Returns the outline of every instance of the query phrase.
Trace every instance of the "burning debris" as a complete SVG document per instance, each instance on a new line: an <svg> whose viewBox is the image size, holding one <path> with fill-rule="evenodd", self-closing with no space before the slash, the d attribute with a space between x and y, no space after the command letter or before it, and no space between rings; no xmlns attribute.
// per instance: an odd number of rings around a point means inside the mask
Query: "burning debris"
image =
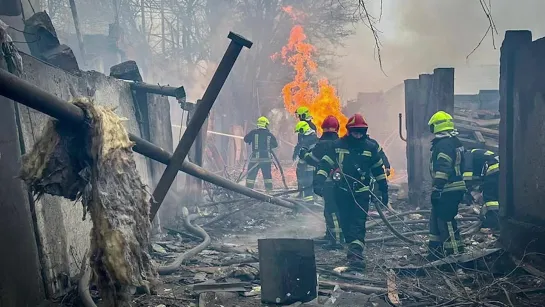
<svg viewBox="0 0 545 307"><path fill-rule="evenodd" d="M127 306L130 300L129 287L144 287L148 293L156 278L156 273L147 250L149 242L149 232L150 228L148 195L137 171L132 150L133 142L130 141L121 119L110 110L93 104L92 100L85 98L74 100L74 104L84 110L87 118L85 126L79 127L67 126L55 120L50 120L32 151L23 157L22 179L28 184L37 197L47 194L65 197L71 200L81 199L84 209L84 219L87 212L91 215L93 226L91 233L91 254L90 261L101 296L107 306Z"/></svg>

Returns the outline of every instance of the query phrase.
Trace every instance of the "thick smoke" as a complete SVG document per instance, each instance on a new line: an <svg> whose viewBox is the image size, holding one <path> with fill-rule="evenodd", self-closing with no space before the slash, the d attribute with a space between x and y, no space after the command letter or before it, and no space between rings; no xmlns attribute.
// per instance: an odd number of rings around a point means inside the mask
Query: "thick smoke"
<svg viewBox="0 0 545 307"><path fill-rule="evenodd" d="M474 92L483 88L497 88L499 57L499 48L506 30L517 29L527 29L532 31L535 39L545 35L545 20L535 13L545 9L545 2L537 0L512 1L508 0L492 0L492 15L498 31L495 41L495 50L489 33L479 47L470 57L466 58L478 44L489 25L488 20L478 0L465 1L447 0L443 1L425 0L402 1L396 0L383 0L383 14L380 22L377 26L381 32L382 46L381 50L384 70L387 76L381 72L376 56L374 40L368 28L362 25L357 27L357 34L348 40L346 48L339 48L338 53L347 55L341 59L337 74L341 77L344 97L355 97L357 92L386 90L400 83L405 79L416 77L420 74L430 72L437 67L455 67L457 71L456 92ZM373 1L372 14L379 16L378 1Z"/></svg>
<svg viewBox="0 0 545 307"><path fill-rule="evenodd" d="M354 36L348 39L345 47L338 48L338 53L345 56L339 59L338 69L334 72L340 79L340 89L342 97L354 100L359 92L385 91L387 106L363 107L362 112L366 113L371 126L370 131L380 142L386 142L386 136L398 126L397 113L404 113L404 100L402 83L404 79L417 78L419 74L432 72L436 67L455 67L455 93L476 93L481 89L497 89L499 76L499 49L506 30L517 29L527 29L532 31L534 40L545 35L545 21L536 12L545 10L545 1L535 0L514 1L506 0L491 0L492 13L498 32L495 38L495 50L490 33L471 56L467 57L477 46L488 28L489 22L478 0L465 1L447 0L442 1L430 0L383 0L383 13L378 26L382 43L381 50L384 74L381 70L376 55L374 39L369 29L363 25L358 25ZM388 150L395 165L404 166L405 160L404 144L398 137ZM371 14L378 17L380 13L379 1L370 1Z"/></svg>

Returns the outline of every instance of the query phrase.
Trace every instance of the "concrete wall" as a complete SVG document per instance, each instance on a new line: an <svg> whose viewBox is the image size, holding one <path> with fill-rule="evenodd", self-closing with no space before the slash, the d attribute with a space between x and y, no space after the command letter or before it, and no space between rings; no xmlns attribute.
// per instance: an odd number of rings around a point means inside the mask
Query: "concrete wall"
<svg viewBox="0 0 545 307"><path fill-rule="evenodd" d="M13 102L0 96L0 247L0 306L10 307L23 306L36 306L45 296L39 262L39 252L36 241L28 195L23 183L17 178L19 174L21 153L16 121L15 107Z"/></svg>
<svg viewBox="0 0 545 307"><path fill-rule="evenodd" d="M519 257L529 253L545 253L545 212L544 208L545 198L545 121L545 57L545 38L532 42L530 31L508 31L501 50L501 73L500 84L501 92L500 109L501 117L500 128L501 178L500 199L502 218L502 227L501 238L505 248ZM533 259L539 267L545 268L545 257L539 256Z"/></svg>
<svg viewBox="0 0 545 307"><path fill-rule="evenodd" d="M409 195L409 201L412 205L424 208L431 206L430 196L431 192L432 179L429 170L429 162L431 154L430 149L433 136L430 132L427 124L431 116L437 111L442 110L452 114L454 110L454 68L436 68L433 74L424 74L420 75L418 80L414 79L405 80L405 106L407 138L406 148L407 152L407 164Z"/></svg>
<svg viewBox="0 0 545 307"><path fill-rule="evenodd" d="M91 225L91 220L82 221L82 208L80 203L74 203L58 197L46 196L35 203L35 225L38 235L38 242L41 253L41 263L47 291L49 298L62 294L70 285L70 277L78 273L81 260L89 245L89 236ZM23 56L24 69L23 78L41 88L65 100L71 100L73 94L77 96L93 94L97 104L113 107L119 116L127 118L126 125L127 130L136 135L143 136L136 120L133 97L128 85L122 81L94 72L82 72L80 76L73 75L28 56ZM162 100L149 99L153 101L150 108L148 123L159 146L171 150L168 146L172 144L169 111L168 103L158 103ZM24 143L24 151L29 151L39 136L48 118L44 115L18 104L21 123L20 127ZM136 166L144 182L151 188L153 184L151 173L151 162L143 156L135 154Z"/></svg>

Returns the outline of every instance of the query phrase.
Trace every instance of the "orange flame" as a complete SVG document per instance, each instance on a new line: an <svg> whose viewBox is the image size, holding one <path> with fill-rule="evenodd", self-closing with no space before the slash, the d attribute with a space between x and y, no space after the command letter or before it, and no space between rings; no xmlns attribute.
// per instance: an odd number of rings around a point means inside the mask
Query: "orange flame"
<svg viewBox="0 0 545 307"><path fill-rule="evenodd" d="M282 48L281 52L272 55L271 58L275 60L281 57L284 64L290 65L294 69L295 73L294 79L283 87L282 92L285 107L288 112L294 113L297 108L303 106L308 107L315 123L320 133L322 132L321 125L326 116L333 115L339 120L341 126L339 131L340 135L346 134L345 124L347 123L347 117L341 111L341 105L340 98L337 96L335 87L325 78L320 78L317 85L310 80L310 76L316 74L317 68L317 64L313 59L313 55L317 52L316 47L306 41L307 37L304 32L302 25L297 24L292 27L287 45ZM283 8L284 12L290 15L295 22L304 17L304 14L296 11L290 6Z"/></svg>

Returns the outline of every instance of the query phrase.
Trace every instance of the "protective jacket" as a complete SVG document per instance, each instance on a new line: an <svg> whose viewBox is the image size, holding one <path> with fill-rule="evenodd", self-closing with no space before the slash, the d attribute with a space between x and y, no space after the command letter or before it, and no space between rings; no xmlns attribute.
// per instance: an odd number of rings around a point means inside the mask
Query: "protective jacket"
<svg viewBox="0 0 545 307"><path fill-rule="evenodd" d="M465 191L466 189L465 183L462 176L462 167L464 152L464 148L460 140L456 137L457 133L452 131L448 132L443 132L435 134L435 137L432 141L430 164L430 171L433 182L432 186L433 190L442 192Z"/></svg>
<svg viewBox="0 0 545 307"><path fill-rule="evenodd" d="M250 157L250 161L259 162L271 162L271 150L278 147L277 139L275 137L268 129L264 128L258 128L250 131L244 138L245 143L251 144L252 149L252 153Z"/></svg>
<svg viewBox="0 0 545 307"><path fill-rule="evenodd" d="M295 160L298 156L301 149L301 148L305 148L309 149L310 148L317 143L319 139L314 131L307 133L298 133L298 142L295 147L294 149L293 156L293 160ZM304 159L303 161L299 161L301 162L305 162Z"/></svg>
<svg viewBox="0 0 545 307"><path fill-rule="evenodd" d="M367 138L365 140L354 142L349 135L332 142L327 151L320 161L314 182L315 188L320 189L323 185L331 172L337 170L340 172L340 180L337 180L337 187L346 191L358 193L365 192L369 192L369 186L371 175L375 178L381 192L387 193L388 187L383 167L383 162L379 153L380 148L377 143Z"/></svg>
<svg viewBox="0 0 545 307"><path fill-rule="evenodd" d="M463 179L467 181L474 180L480 180L484 176L491 175L499 172L499 157L493 152L488 150L482 149L473 149L465 152L464 155Z"/></svg>
<svg viewBox="0 0 545 307"><path fill-rule="evenodd" d="M390 169L391 167L390 163L383 149L378 143L377 141L373 139L368 136L368 139L376 144L379 148L379 155L380 155L382 160L385 168Z"/></svg>
<svg viewBox="0 0 545 307"><path fill-rule="evenodd" d="M324 132L317 143L306 152L303 156L304 161L313 166L318 167L319 162L326 153L328 147L331 145L332 141L339 139L337 132Z"/></svg>
<svg viewBox="0 0 545 307"><path fill-rule="evenodd" d="M317 127L316 126L311 120L305 120L309 125L312 130L317 131ZM305 136L302 134L298 134L298 143L300 143L302 138ZM299 152L298 150L297 153Z"/></svg>

